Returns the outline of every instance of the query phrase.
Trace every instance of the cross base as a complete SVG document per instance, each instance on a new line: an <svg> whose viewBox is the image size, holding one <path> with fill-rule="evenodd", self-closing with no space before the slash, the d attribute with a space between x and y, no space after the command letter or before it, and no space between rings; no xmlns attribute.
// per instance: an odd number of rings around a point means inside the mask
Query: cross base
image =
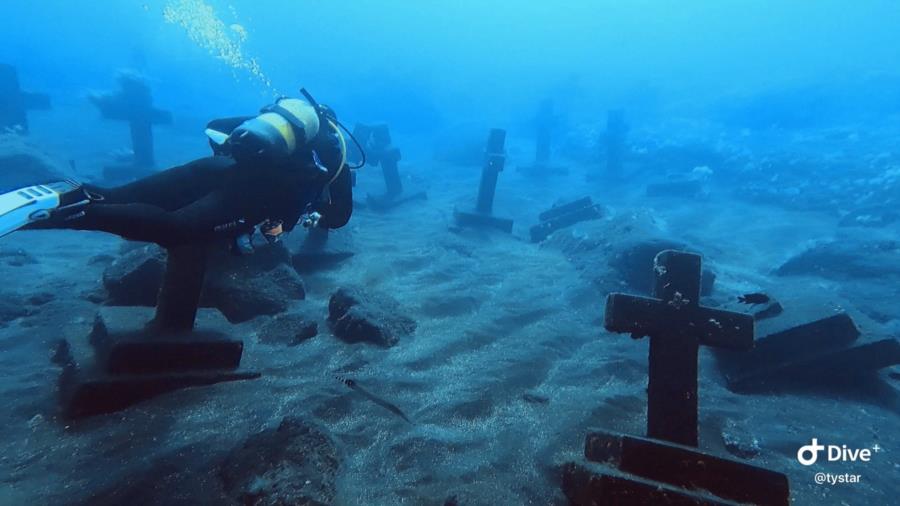
<svg viewBox="0 0 900 506"><path fill-rule="evenodd" d="M578 505L629 504L700 505L750 503L754 504L789 505L789 485L786 475L737 461L707 454L693 448L657 440L602 431L592 431L586 436L584 454L587 462L567 463L563 469L563 491L572 503Z"/></svg>
<svg viewBox="0 0 900 506"><path fill-rule="evenodd" d="M171 333L150 330L142 323L152 319L153 308L123 307L105 308L98 314L92 331L86 342L62 342L54 360L63 367L59 383L61 404L65 417L76 418L119 411L139 402L170 392L194 386L209 385L221 382L258 378L260 373L238 370L243 350L243 341L228 339L224 331L230 324L215 310L201 310L199 331Z"/></svg>
<svg viewBox="0 0 900 506"><path fill-rule="evenodd" d="M513 228L513 220L494 216L489 214L480 213L476 211L470 212L454 210L454 216L457 224L464 227L485 228L492 228L500 230L507 233L511 233Z"/></svg>

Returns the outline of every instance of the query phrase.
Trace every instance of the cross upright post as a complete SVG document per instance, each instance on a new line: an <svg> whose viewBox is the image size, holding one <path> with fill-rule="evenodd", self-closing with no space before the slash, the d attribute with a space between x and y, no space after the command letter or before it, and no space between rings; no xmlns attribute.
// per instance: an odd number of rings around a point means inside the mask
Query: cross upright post
<svg viewBox="0 0 900 506"><path fill-rule="evenodd" d="M647 436L693 447L698 446L698 402L697 395L699 345L739 350L747 350L753 347L754 323L751 315L703 307L699 304L701 271L700 255L670 250L658 253L654 261L655 284L652 298L613 293L608 296L605 317L605 328L611 332L631 334L634 339L650 336L647 432Z"/></svg>

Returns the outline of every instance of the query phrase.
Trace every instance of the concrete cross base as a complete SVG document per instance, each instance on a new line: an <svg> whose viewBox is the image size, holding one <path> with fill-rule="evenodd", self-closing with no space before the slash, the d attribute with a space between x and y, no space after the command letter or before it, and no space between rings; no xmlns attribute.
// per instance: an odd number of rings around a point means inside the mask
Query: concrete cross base
<svg viewBox="0 0 900 506"><path fill-rule="evenodd" d="M154 331L145 324L153 318L155 309L139 307L111 307L102 309L97 315L92 332L84 342L61 342L53 360L64 368L59 379L60 399L63 412L67 417L76 418L118 411L134 404L168 392L190 387L259 377L258 372L238 371L243 351L243 341L227 339L228 322L215 310L201 310L198 315L198 329L190 332L171 333Z"/></svg>
<svg viewBox="0 0 900 506"><path fill-rule="evenodd" d="M457 224L462 227L487 228L492 228L500 230L507 233L511 233L513 228L513 220L504 218L496 217L492 215L475 212L470 212L454 210L454 216Z"/></svg>
<svg viewBox="0 0 900 506"><path fill-rule="evenodd" d="M789 505L789 486L787 477L783 474L737 461L708 454L693 448L657 440L602 431L591 431L586 438L584 453L587 463L569 463L564 467L563 491L574 504L669 504L673 505L746 504Z"/></svg>

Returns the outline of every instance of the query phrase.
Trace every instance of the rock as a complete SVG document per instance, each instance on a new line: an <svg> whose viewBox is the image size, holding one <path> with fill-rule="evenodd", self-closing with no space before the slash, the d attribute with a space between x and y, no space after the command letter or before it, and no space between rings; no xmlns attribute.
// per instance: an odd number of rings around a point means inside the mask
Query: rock
<svg viewBox="0 0 900 506"><path fill-rule="evenodd" d="M305 299L305 289L299 275L290 267L291 257L284 247L278 245L259 249L252 256L235 256L224 250L212 251L200 306L217 308L232 322L243 322L262 315L274 315L285 311L293 300ZM159 289L165 269L166 255L164 250L155 245L145 245L140 247L130 247L104 271L103 284L107 292L107 305L155 306Z"/></svg>
<svg viewBox="0 0 900 506"><path fill-rule="evenodd" d="M69 172L21 136L12 134L0 134L0 193L5 193L12 190L31 185L56 181L70 177Z"/></svg>
<svg viewBox="0 0 900 506"><path fill-rule="evenodd" d="M305 505L309 506L331 504L336 496L336 477L339 464L338 454L334 444L325 433L297 418L285 417L276 430L267 430L249 437L242 446L232 451L221 466L220 475L227 495L239 504L261 506Z"/></svg>
<svg viewBox="0 0 900 506"><path fill-rule="evenodd" d="M726 450L737 457L745 459L750 459L759 455L761 451L758 439L752 435L746 425L733 419L726 419L722 428L722 437Z"/></svg>
<svg viewBox="0 0 900 506"><path fill-rule="evenodd" d="M31 254L20 248L0 248L0 263L14 267L18 267L33 264L37 264L38 260Z"/></svg>
<svg viewBox="0 0 900 506"><path fill-rule="evenodd" d="M258 332L258 338L261 343L294 346L314 337L318 334L318 324L300 315L292 314L278 315L263 325Z"/></svg>
<svg viewBox="0 0 900 506"><path fill-rule="evenodd" d="M165 269L166 257L164 250L154 245L146 245L142 247L131 249L115 260L106 268L103 274L103 285L108 294L108 302L112 305L137 306L154 306Z"/></svg>
<svg viewBox="0 0 900 506"><path fill-rule="evenodd" d="M843 239L814 246L787 261L775 271L780 276L801 275L813 275L836 280L882 278L886 276L900 276L900 241L888 240L873 241L869 240L857 240L850 238Z"/></svg>
<svg viewBox="0 0 900 506"><path fill-rule="evenodd" d="M305 299L305 290L302 281L294 270L286 265L280 265L268 271L257 271L253 269L244 269L233 271L221 271L208 275L201 302L205 306L218 308L231 322L243 322L262 315L275 315L285 311L291 301Z"/></svg>
<svg viewBox="0 0 900 506"><path fill-rule="evenodd" d="M367 293L359 289L349 288L341 288L332 295L329 302L329 315L328 320L336 337L350 343L365 342L385 347L393 346L398 343L400 338L408 335L416 330L416 321L402 315L402 309L397 301L386 295L376 295Z"/></svg>

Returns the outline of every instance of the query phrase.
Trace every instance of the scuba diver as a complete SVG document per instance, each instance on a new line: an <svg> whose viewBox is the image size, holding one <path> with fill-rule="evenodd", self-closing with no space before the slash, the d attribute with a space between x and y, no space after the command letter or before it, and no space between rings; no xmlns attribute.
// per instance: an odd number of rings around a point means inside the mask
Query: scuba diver
<svg viewBox="0 0 900 506"><path fill-rule="evenodd" d="M347 148L341 125L330 108L318 104L305 90L301 90L306 99L281 98L255 116L218 119L210 122L206 131L214 154L119 187L107 188L67 181L31 186L0 195L0 237L20 229L70 229L108 232L130 240L156 243L166 248L188 244L228 240L237 253L252 253L254 235L257 231L269 242L276 242L282 233L291 231L298 223L305 227L339 228L347 224L352 212L352 180L346 158Z"/></svg>

